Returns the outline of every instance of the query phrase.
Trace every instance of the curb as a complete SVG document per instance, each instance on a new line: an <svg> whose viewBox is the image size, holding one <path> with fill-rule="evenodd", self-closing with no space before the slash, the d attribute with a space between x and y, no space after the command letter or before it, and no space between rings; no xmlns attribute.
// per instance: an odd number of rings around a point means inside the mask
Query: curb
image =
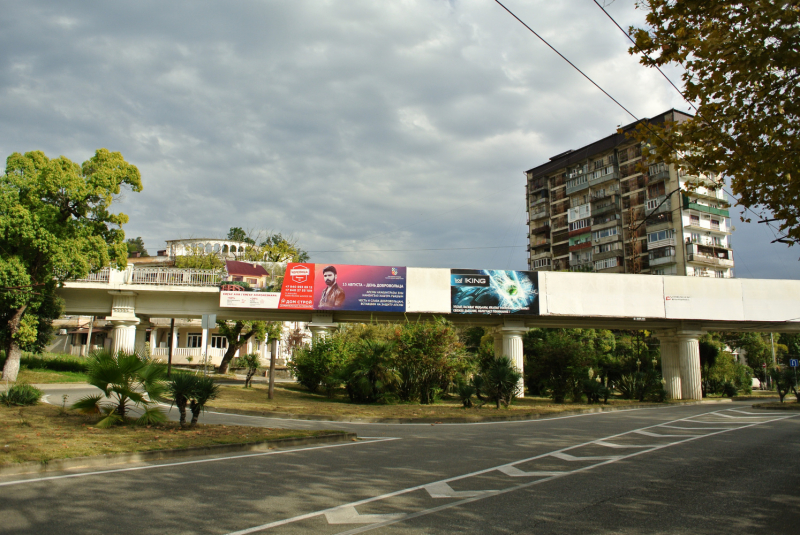
<svg viewBox="0 0 800 535"><path fill-rule="evenodd" d="M315 415L229 409L212 407L206 407L206 411L228 414L248 416L255 416L267 418L351 423L400 424L449 424L520 421L544 419L554 417L619 411L637 409L673 407L717 403L730 403L731 399L722 399L718 400L711 400L675 403L661 403L626 405L618 407L604 406L588 409L580 409L549 413L545 414L527 413L504 416L480 416L473 418L354 418L326 415Z"/></svg>
<svg viewBox="0 0 800 535"><path fill-rule="evenodd" d="M354 441L358 438L356 433L332 433L313 437L285 438L246 444L225 444L179 449L103 455L98 456L58 459L45 462L39 462L33 461L9 465L0 465L0 476L60 471L81 468L107 467L120 464L127 464L141 462L148 462L171 459L253 451L264 451L310 445L336 443Z"/></svg>
<svg viewBox="0 0 800 535"><path fill-rule="evenodd" d="M777 405L768 406L766 403L761 403L753 404L752 408L764 410L792 411L796 412L800 412L800 405L796 402L791 402L787 403L781 403ZM770 402L770 405L773 403L775 402Z"/></svg>

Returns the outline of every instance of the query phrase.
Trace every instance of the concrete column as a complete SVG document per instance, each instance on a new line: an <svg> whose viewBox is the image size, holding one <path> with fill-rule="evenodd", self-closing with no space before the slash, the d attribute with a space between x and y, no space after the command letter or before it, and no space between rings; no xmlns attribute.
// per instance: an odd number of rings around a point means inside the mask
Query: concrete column
<svg viewBox="0 0 800 535"><path fill-rule="evenodd" d="M135 330L135 341L134 348L138 355L139 354L144 355L145 348L145 344L147 340L147 330L150 326L149 322L140 320L140 322L136 325Z"/></svg>
<svg viewBox="0 0 800 535"><path fill-rule="evenodd" d="M116 320L112 319L112 341L111 350L115 354L121 351L128 353L135 351L136 327L139 320Z"/></svg>
<svg viewBox="0 0 800 535"><path fill-rule="evenodd" d="M682 399L681 381L680 364L677 340L673 334L665 333L656 333L661 343L660 346L662 375L665 383L664 387L667 393L669 399Z"/></svg>
<svg viewBox="0 0 800 535"><path fill-rule="evenodd" d="M115 354L120 351L131 352L135 352L136 342L136 327L141 321L135 316L135 304L136 292L115 290L109 292L112 296L112 315L105 317L112 325L112 339L110 349Z"/></svg>
<svg viewBox="0 0 800 535"><path fill-rule="evenodd" d="M676 341L678 348L681 382L681 387L682 399L702 400L701 375L701 371L698 339L704 333L699 331L678 331L676 335Z"/></svg>
<svg viewBox="0 0 800 535"><path fill-rule="evenodd" d="M312 318L312 322L307 325L312 333L312 345L317 342L317 341L326 337L334 330L338 328L338 324L333 322L332 314L313 314Z"/></svg>
<svg viewBox="0 0 800 535"><path fill-rule="evenodd" d="M175 354L176 350L178 346L179 332L179 328L176 326L173 333L172 340L169 341L172 348L173 357Z"/></svg>
<svg viewBox="0 0 800 535"><path fill-rule="evenodd" d="M151 351L156 348L158 347L158 329L154 324L151 328L150 337L149 342L150 340Z"/></svg>
<svg viewBox="0 0 800 535"><path fill-rule="evenodd" d="M495 357L506 356L510 358L514 366L522 375L519 381L518 397L524 397L524 361L522 336L528 331L521 320L505 320L504 325L498 328L495 334ZM498 337L500 342L498 345Z"/></svg>

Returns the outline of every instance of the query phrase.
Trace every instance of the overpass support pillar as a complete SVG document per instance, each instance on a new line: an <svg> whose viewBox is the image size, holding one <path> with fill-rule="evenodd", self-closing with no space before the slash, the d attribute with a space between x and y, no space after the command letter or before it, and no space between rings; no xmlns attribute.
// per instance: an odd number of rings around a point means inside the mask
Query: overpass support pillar
<svg viewBox="0 0 800 535"><path fill-rule="evenodd" d="M495 357L508 356L511 360L515 368L523 375L520 379L518 385L518 397L524 397L524 364L522 336L528 331L521 320L507 320L498 329L495 333Z"/></svg>
<svg viewBox="0 0 800 535"><path fill-rule="evenodd" d="M116 353L120 351L133 352L136 347L136 327L140 321L135 314L135 298L137 294L135 292L127 291L114 290L109 292L112 296L112 314L105 319L112 323L112 339L111 348L112 352Z"/></svg>
<svg viewBox="0 0 800 535"><path fill-rule="evenodd" d="M147 329L151 327L149 321L140 320L140 321L135 327L135 351L140 354L144 355L147 341ZM152 347L151 349L151 355L152 353Z"/></svg>
<svg viewBox="0 0 800 535"><path fill-rule="evenodd" d="M657 333L659 339L661 343L660 348L662 373L665 383L664 387L667 393L668 398L675 400L682 399L680 364L678 345L675 335Z"/></svg>
<svg viewBox="0 0 800 535"><path fill-rule="evenodd" d="M689 399L698 400L702 399L701 376L701 371L699 351L699 337L704 333L700 331L678 331L676 337L678 349L680 367L681 383L681 391L683 399Z"/></svg>
<svg viewBox="0 0 800 535"><path fill-rule="evenodd" d="M316 343L318 340L326 338L330 333L338 327L337 323L333 323L332 314L314 314L312 317L312 322L308 324L309 329L312 333L312 345Z"/></svg>

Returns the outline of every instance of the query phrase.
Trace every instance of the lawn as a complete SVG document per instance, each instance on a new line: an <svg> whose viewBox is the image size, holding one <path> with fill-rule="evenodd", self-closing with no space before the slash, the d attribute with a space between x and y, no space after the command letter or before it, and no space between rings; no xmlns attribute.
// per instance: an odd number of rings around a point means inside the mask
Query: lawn
<svg viewBox="0 0 800 535"><path fill-rule="evenodd" d="M0 404L0 466L29 461L44 462L57 459L110 454L199 447L221 444L255 443L273 439L306 437L333 433L337 431L312 431L234 426L208 425L199 424L193 428L181 429L177 423L172 422L162 425L149 427L132 425L118 426L108 429L98 429L94 427L98 417L85 415L71 411L62 411L60 407L41 403L31 407L9 407Z"/></svg>
<svg viewBox="0 0 800 535"><path fill-rule="evenodd" d="M267 399L267 386L259 384L247 389L237 385L222 385L220 396L209 403L209 407L231 410L242 410L264 413L280 413L301 416L320 416L324 418L330 416L334 419L347 418L390 418L415 419L462 418L479 420L484 418L529 415L545 415L580 409L598 408L598 405L579 404L575 403L555 404L548 398L537 398L531 397L515 400L509 408L496 409L493 404L465 409L457 398L442 400L433 405L422 405L418 403L371 404L357 404L349 402L345 396L340 394L335 399L329 399L320 394L314 394L295 383L277 383L275 387L275 398L271 401ZM609 406L622 407L640 403L636 401L614 399L609 401Z"/></svg>
<svg viewBox="0 0 800 535"><path fill-rule="evenodd" d="M84 374L79 372L63 371L57 371L45 369L28 369L25 367L21 367L19 373L17 381L32 384L76 383L87 383L88 377Z"/></svg>

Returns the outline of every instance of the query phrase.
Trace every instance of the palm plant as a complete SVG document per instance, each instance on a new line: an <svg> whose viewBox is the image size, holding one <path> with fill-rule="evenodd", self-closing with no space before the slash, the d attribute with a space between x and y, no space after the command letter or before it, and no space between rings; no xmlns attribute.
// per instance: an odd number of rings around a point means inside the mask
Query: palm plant
<svg viewBox="0 0 800 535"><path fill-rule="evenodd" d="M164 378L167 372L164 366L132 353L121 352L114 354L104 349L91 354L88 360L87 374L89 383L101 390L102 394L86 396L77 401L71 408L87 413L103 414L104 418L96 425L102 429L125 421L130 409L135 406L143 412L137 420L138 424L152 424L166 422L166 415L156 405L165 389Z"/></svg>
<svg viewBox="0 0 800 535"><path fill-rule="evenodd" d="M181 428L185 426L187 414L186 410L188 406L192 414L191 426L197 423L200 414L204 409L205 404L218 395L219 386L215 384L211 377L194 375L186 372L173 374L167 385L167 389L172 396L179 412Z"/></svg>
<svg viewBox="0 0 800 535"><path fill-rule="evenodd" d="M484 395L491 401L496 402L496 408L500 408L501 403L507 407L518 393L519 388L518 383L522 375L517 371L509 357L505 356L501 356L489 362L482 372L480 384L481 392Z"/></svg>
<svg viewBox="0 0 800 535"><path fill-rule="evenodd" d="M356 355L340 373L349 396L354 401L374 402L382 400L388 392L394 389L399 379L397 372L392 365L392 355L394 348L394 344L386 341L366 339L362 341L356 351Z"/></svg>

